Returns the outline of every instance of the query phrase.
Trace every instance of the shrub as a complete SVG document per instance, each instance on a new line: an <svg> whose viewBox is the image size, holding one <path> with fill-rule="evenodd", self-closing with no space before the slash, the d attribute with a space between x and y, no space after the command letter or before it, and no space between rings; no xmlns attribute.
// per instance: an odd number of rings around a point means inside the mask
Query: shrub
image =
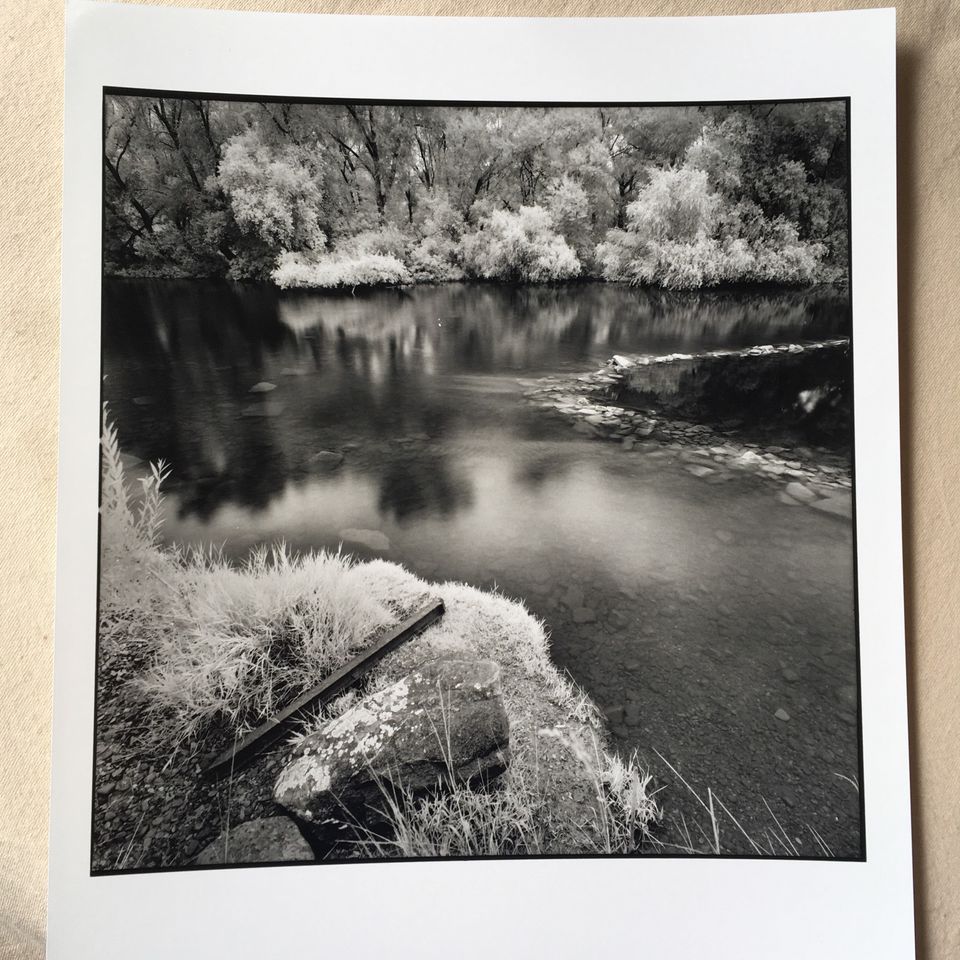
<svg viewBox="0 0 960 960"><path fill-rule="evenodd" d="M411 274L400 260L391 255L365 254L352 255L336 253L319 257L301 253L285 252L278 258L277 265L271 274L273 281L283 289L302 287L310 288L329 289L403 285L412 282Z"/></svg>
<svg viewBox="0 0 960 960"><path fill-rule="evenodd" d="M554 227L549 211L539 206L521 207L517 213L499 210L483 218L477 231L463 239L464 266L468 275L489 279L529 282L547 282L571 279L580 275L581 266L576 254Z"/></svg>
<svg viewBox="0 0 960 960"><path fill-rule="evenodd" d="M796 225L781 217L767 219L757 205L744 200L735 205L710 189L706 171L685 166L679 170L655 171L637 200L628 207L628 230L611 230L596 249L597 262L605 279L677 289L692 289L729 282L749 281L791 283L809 283L821 278L821 262L827 250L822 244L800 241Z"/></svg>
<svg viewBox="0 0 960 960"><path fill-rule="evenodd" d="M461 280L464 276L461 260L459 244L453 240L442 236L429 236L422 239L412 250L408 260L409 269L414 282L440 282Z"/></svg>
<svg viewBox="0 0 960 960"><path fill-rule="evenodd" d="M372 256L391 257L401 262L405 260L410 243L409 237L395 225L389 224L373 229L367 229L339 241L335 249L336 254L344 257L357 258Z"/></svg>
<svg viewBox="0 0 960 960"><path fill-rule="evenodd" d="M707 172L689 167L677 169L663 169L650 171L650 181L639 193L637 199L627 207L627 216L630 230L645 239L659 241L669 240L691 242L712 232L722 199L709 188Z"/></svg>

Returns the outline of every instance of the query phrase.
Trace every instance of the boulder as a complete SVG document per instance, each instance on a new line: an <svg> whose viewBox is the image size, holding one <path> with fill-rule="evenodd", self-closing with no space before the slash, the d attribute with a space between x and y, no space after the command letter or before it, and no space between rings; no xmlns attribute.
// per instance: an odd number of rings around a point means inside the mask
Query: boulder
<svg viewBox="0 0 960 960"><path fill-rule="evenodd" d="M314 861L315 857L311 848L293 821L283 815L245 822L222 833L199 853L195 861L197 865L296 862Z"/></svg>
<svg viewBox="0 0 960 960"><path fill-rule="evenodd" d="M499 775L509 763L509 724L502 700L499 665L492 661L439 660L427 664L367 698L306 737L296 749L274 786L274 800L297 817L316 825L336 816L340 819L367 815L391 786L419 794L455 780L460 782Z"/></svg>

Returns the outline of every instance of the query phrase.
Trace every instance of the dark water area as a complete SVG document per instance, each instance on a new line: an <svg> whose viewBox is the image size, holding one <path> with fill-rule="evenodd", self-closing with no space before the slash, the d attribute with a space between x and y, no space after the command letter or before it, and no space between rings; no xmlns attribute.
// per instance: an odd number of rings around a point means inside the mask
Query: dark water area
<svg viewBox="0 0 960 960"><path fill-rule="evenodd" d="M849 336L847 297L833 290L665 294L594 283L542 288L459 284L342 296L279 292L271 288L203 282L108 281L104 293L104 393L126 452L146 460L165 459L172 464L164 532L170 542L224 545L229 556L242 557L255 544L283 540L295 550L344 547L362 557L384 556L431 580L457 579L523 599L552 634L554 658L602 705L620 749L648 758L666 788L660 797L669 816L704 821L704 813L653 753L659 750L705 798L708 785L759 841L773 824L764 799L803 851L817 856L812 826L836 856L860 855L858 768L852 528L849 520L783 504L759 478L746 475L714 487L691 475L675 452L652 440L632 451L576 433L568 422L524 401L521 379L594 370L614 354L690 352ZM728 851L749 852L730 824L723 833ZM374 550L372 532L388 539L389 550Z"/></svg>

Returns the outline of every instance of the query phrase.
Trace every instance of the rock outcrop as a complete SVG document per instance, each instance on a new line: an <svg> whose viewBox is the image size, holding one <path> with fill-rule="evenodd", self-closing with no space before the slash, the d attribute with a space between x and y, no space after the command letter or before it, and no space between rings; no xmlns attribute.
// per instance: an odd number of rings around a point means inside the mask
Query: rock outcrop
<svg viewBox="0 0 960 960"><path fill-rule="evenodd" d="M493 777L504 771L509 761L509 724L502 700L499 665L492 661L439 660L426 665L372 695L305 738L279 776L274 789L274 800L301 820L317 824L329 819L361 816L383 798L384 789L398 788L413 793L435 789L452 780L466 782L479 777Z"/></svg>

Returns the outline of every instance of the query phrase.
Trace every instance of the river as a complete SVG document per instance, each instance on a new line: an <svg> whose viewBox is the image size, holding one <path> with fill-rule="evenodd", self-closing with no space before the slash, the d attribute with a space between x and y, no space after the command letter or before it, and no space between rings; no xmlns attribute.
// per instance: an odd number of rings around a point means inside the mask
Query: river
<svg viewBox="0 0 960 960"><path fill-rule="evenodd" d="M747 475L717 486L702 482L654 438L631 452L571 430L569 422L523 400L523 380L595 370L614 354L686 352L850 335L846 296L827 290L668 294L597 283L542 287L460 284L331 296L215 282L109 280L104 288L104 393L127 454L172 463L163 535L171 542L224 544L229 555L241 558L252 545L281 540L297 550L344 547L362 557L385 556L432 580L457 579L523 599L551 632L554 658L603 708L621 750L638 750L666 787L660 798L670 819L705 820L704 812L654 752L666 758L705 797L709 786L756 839L778 829L766 804L802 851L817 855L811 827L835 856L857 857L861 849L855 641L853 535L850 520L784 504ZM750 852L728 820L727 850Z"/></svg>

